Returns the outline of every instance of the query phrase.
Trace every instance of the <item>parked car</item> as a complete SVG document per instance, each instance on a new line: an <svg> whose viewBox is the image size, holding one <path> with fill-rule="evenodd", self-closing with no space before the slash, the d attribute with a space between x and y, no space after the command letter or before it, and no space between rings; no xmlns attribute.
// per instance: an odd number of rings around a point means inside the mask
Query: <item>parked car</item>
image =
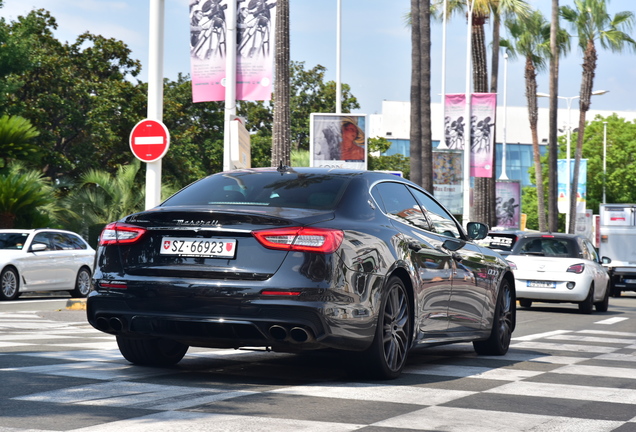
<svg viewBox="0 0 636 432"><path fill-rule="evenodd" d="M488 233L486 224L469 223L466 231L432 196L413 183L393 175L378 172L283 167L242 170L219 173L193 183L153 209L134 214L106 226L100 236L92 291L87 300L87 318L96 329L115 335L121 354L133 364L170 365L179 362L190 346L232 348L258 346L288 352L328 348L350 353L344 358L367 375L393 379L401 373L411 347L471 340L478 354L505 355L515 326L515 293L513 273L502 257L472 242Z"/></svg>
<svg viewBox="0 0 636 432"><path fill-rule="evenodd" d="M53 229L0 229L0 300L13 300L24 292L54 291L67 290L75 297L87 297L91 287L91 278L95 254L95 250L78 234L68 231Z"/></svg>
<svg viewBox="0 0 636 432"><path fill-rule="evenodd" d="M612 261L607 258L600 259L592 243L585 236L555 233L522 234L510 253L506 258L511 265L516 280L517 297L521 306L530 308L533 301L548 302L567 302L576 303L582 313L591 313L594 307L601 312L607 312L609 301L609 275L601 263Z"/></svg>

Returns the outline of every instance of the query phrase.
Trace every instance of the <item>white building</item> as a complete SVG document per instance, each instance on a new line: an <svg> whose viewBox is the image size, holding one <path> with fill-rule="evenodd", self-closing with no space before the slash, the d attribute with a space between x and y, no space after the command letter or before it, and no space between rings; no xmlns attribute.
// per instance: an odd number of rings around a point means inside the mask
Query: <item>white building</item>
<svg viewBox="0 0 636 432"><path fill-rule="evenodd" d="M533 166L532 138L529 123L527 107L506 107L506 126L504 135L504 109L500 105L497 109L496 134L497 146L496 177L499 178L502 168L503 143L504 137L506 142L506 174L510 180L519 180L523 186L531 185L528 169ZM382 114L374 114L369 116L369 137L382 137L391 141L392 145L386 155L401 153L409 157L410 113L410 102L394 101L382 101ZM558 126L560 130L559 135L566 134L568 123L574 129L578 127L578 101L575 99L570 110L563 108L558 109ZM432 134L433 146L437 147L443 137L444 123L441 103L432 103ZM549 133L549 108L540 107L538 117L538 130L539 142L542 147L542 154L546 153ZM586 116L587 121L591 121L598 115L606 117L611 115L615 112L590 109ZM615 114L631 122L636 119L636 111L622 111ZM545 98L543 104L547 105L548 98ZM573 140L572 149L576 145Z"/></svg>

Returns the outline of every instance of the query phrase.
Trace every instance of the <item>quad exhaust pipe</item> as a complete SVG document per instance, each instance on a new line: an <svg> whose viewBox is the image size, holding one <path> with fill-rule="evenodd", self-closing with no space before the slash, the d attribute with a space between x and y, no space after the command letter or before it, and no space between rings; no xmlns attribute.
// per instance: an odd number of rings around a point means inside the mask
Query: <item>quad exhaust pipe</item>
<svg viewBox="0 0 636 432"><path fill-rule="evenodd" d="M96 319L96 326L98 330L108 333L120 334L124 330L125 326L125 320L121 318L117 317L111 317L109 318L101 316Z"/></svg>
<svg viewBox="0 0 636 432"><path fill-rule="evenodd" d="M310 342L314 340L313 334L308 330L302 327L295 326L288 330L288 328L282 325L273 325L269 327L269 333L271 337L278 341L289 341L293 343L303 343Z"/></svg>

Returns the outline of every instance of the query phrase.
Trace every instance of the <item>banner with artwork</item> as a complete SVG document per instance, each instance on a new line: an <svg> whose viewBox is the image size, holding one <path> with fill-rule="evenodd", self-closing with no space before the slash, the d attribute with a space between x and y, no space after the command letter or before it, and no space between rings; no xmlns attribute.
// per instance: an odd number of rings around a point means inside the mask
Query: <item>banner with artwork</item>
<svg viewBox="0 0 636 432"><path fill-rule="evenodd" d="M449 94L445 96L444 117L445 121L444 132L444 140L438 145L437 150L463 150L466 140L470 138L471 146L471 162L470 177L493 177L494 135L496 108L496 93L476 93L471 95L470 120L470 130L466 121L466 94Z"/></svg>
<svg viewBox="0 0 636 432"><path fill-rule="evenodd" d="M452 214L459 215L463 213L463 191L462 187L463 175L463 152L459 151L433 151L433 175L434 195L437 200L449 210Z"/></svg>
<svg viewBox="0 0 636 432"><path fill-rule="evenodd" d="M315 167L348 168L365 170L367 166L367 150L366 115L346 114L334 114L312 113L310 117L310 166Z"/></svg>
<svg viewBox="0 0 636 432"><path fill-rule="evenodd" d="M464 150L464 145L466 132L465 111L465 94L448 94L445 96L444 117L445 121L444 132L444 140L439 143L437 149Z"/></svg>
<svg viewBox="0 0 636 432"><path fill-rule="evenodd" d="M521 199L521 189L520 182L516 181L496 181L496 226L501 228L514 229L520 229L520 219L521 211L520 207Z"/></svg>
<svg viewBox="0 0 636 432"><path fill-rule="evenodd" d="M237 35L236 44L237 57L236 100L270 100L273 86L273 65L276 0L239 0L237 10ZM193 102L220 101L225 100L225 87L227 44L227 34L226 11L229 0L190 0L190 43Z"/></svg>
<svg viewBox="0 0 636 432"><path fill-rule="evenodd" d="M471 110L471 177L484 177L489 178L493 177L494 133L496 110L496 93L476 93L472 95Z"/></svg>
<svg viewBox="0 0 636 432"><path fill-rule="evenodd" d="M566 187L567 171L567 159L558 159L557 164L558 183L557 187L558 195L557 201L559 213L566 213L569 206L566 194L567 186ZM587 204L586 203L587 175L587 159L580 159L578 184L576 189L577 193L576 204L576 213L585 213ZM570 181L568 182L571 186L574 176L574 168L575 160L570 158Z"/></svg>

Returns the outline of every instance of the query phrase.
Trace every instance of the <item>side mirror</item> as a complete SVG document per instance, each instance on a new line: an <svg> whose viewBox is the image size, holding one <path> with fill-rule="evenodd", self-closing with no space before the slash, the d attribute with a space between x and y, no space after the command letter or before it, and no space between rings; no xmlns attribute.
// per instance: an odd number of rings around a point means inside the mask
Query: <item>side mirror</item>
<svg viewBox="0 0 636 432"><path fill-rule="evenodd" d="M604 255L601 259L602 264L608 264L612 262L611 258L605 256Z"/></svg>
<svg viewBox="0 0 636 432"><path fill-rule="evenodd" d="M44 251L46 250L48 246L46 244L42 243L36 243L32 245L30 249L30 252L37 252Z"/></svg>
<svg viewBox="0 0 636 432"><path fill-rule="evenodd" d="M468 222L467 227L467 234L469 239L474 240L479 240L483 239L488 235L489 229L488 225L478 222Z"/></svg>

